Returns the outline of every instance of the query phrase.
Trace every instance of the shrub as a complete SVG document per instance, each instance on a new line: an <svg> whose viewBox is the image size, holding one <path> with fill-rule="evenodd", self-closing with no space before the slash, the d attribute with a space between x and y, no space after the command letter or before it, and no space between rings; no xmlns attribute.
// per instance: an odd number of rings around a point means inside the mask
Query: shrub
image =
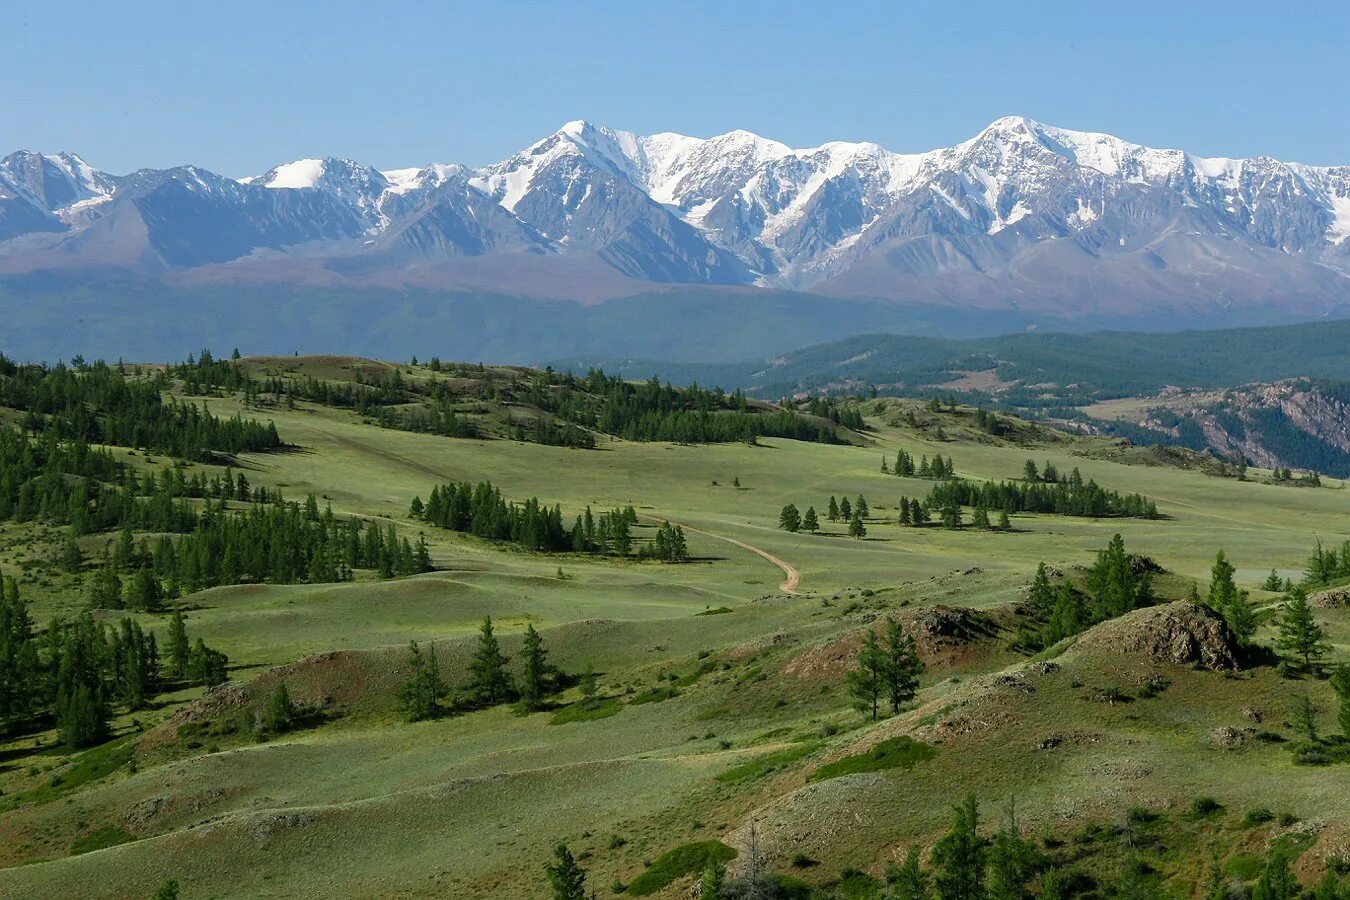
<svg viewBox="0 0 1350 900"><path fill-rule="evenodd" d="M686 844L668 851L656 860L640 875L628 885L628 893L634 896L645 896L663 889L678 878L689 874L702 872L709 865L724 864L737 856L736 850L716 840Z"/></svg>
<svg viewBox="0 0 1350 900"><path fill-rule="evenodd" d="M878 771L894 768L909 768L936 755L937 749L930 745L905 736L899 736L881 742L866 753L845 757L835 762L820 767L811 775L811 780L822 780L852 774Z"/></svg>
<svg viewBox="0 0 1350 900"><path fill-rule="evenodd" d="M1222 810L1223 808L1222 804L1214 798L1209 796L1201 796L1193 799L1191 806L1191 811L1194 816L1199 817L1209 816Z"/></svg>
<svg viewBox="0 0 1350 900"><path fill-rule="evenodd" d="M1276 816L1272 811L1264 807L1258 807L1247 810L1243 818L1242 823L1244 827L1255 827L1273 820Z"/></svg>

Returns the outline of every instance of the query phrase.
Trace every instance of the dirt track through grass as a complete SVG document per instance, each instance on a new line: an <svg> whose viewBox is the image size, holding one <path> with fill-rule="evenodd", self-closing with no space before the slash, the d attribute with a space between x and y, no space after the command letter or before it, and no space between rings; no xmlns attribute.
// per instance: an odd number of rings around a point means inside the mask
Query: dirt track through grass
<svg viewBox="0 0 1350 900"><path fill-rule="evenodd" d="M686 530L729 543L754 553L781 569L785 576L785 580L779 584L780 591L790 595L796 595L800 580L800 572L793 566L781 558L751 544L689 525L648 515L642 515L639 517L658 524L664 521L671 521Z"/></svg>

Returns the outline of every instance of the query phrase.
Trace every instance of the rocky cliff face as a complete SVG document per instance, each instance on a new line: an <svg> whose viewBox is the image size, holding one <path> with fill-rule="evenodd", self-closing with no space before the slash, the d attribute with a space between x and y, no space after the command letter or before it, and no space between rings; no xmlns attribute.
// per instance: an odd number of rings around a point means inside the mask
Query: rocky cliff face
<svg viewBox="0 0 1350 900"><path fill-rule="evenodd" d="M1252 384L1219 393L1172 390L1140 401L1137 411L1121 416L1126 422L1164 434L1195 449L1210 449L1229 458L1240 456L1259 467L1316 471L1341 477L1350 476L1350 384L1302 378L1266 384Z"/></svg>

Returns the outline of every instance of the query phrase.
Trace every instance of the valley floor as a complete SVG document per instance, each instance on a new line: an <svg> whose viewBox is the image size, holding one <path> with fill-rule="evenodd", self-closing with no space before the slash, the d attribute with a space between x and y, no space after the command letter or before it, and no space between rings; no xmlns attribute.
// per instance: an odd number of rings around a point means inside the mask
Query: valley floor
<svg viewBox="0 0 1350 900"><path fill-rule="evenodd" d="M1163 600L1181 600L1192 579L1206 586L1216 551L1223 548L1264 619L1260 638L1269 643L1277 595L1259 588L1271 569L1298 578L1312 544L1350 541L1350 492L1334 481L1312 490L1218 478L1181 468L1132 466L1081 455L1088 438L1032 447L1009 445L954 426L940 442L903 424L899 401L871 401L867 447L786 441L694 446L603 439L593 451L508 441L456 439L382 429L346 411L312 405L251 411L220 397L211 411L269 418L295 450L240 457L249 480L298 498L312 491L339 516L363 516L427 538L436 571L406 578L311 585L236 585L184 597L188 628L230 655L233 679L258 692L284 679L293 697L331 709L330 721L259 743L218 732L197 688L165 696L154 709L115 722L123 744L70 755L49 732L0 745L0 896L149 897L164 879L177 879L185 897L547 897L543 868L561 840L582 858L598 896L632 883L668 850L715 839L738 851L733 871L746 869L753 822L758 865L818 884L837 884L849 866L878 877L914 843L927 849L949 824L951 804L968 791L979 795L990 823L1013 797L1023 832L1108 885L1121 852L1110 829L1141 815L1139 849L1174 896L1190 896L1216 854L1240 881L1273 840L1298 844L1305 881L1335 854L1350 854L1350 794L1345 766L1302 766L1264 731L1288 740L1291 697L1312 693L1331 731L1335 702L1326 681L1282 678L1271 664L1226 673L1135 651L1092 632L1035 660L1012 649L1012 617L1040 560L1076 578L1114 535L1167 570L1156 583ZM487 479L514 500L535 496L565 512L634 506L643 538L662 520L683 524L692 561L681 564L511 550L409 518L409 501L443 482ZM1027 457L1157 501L1160 520L1014 515L1009 533L897 526L900 497L924 498L933 482L881 473L898 452L950 456L961 478L1019 479ZM488 614L513 658L527 623L540 630L552 662L571 674L594 668L604 715L576 717L579 688L570 686L553 709L524 716L505 706L409 724L396 706L410 640L435 643L443 667L457 682ZM914 707L874 723L853 708L844 683L863 631L892 615L920 630L935 607L971 610L980 630L920 646L928 668ZM785 503L823 514L831 498L864 496L871 509L862 540L830 521L815 535L776 527ZM933 757L904 767L816 779L818 770L903 735L934 747ZM80 578L50 573L21 580L38 622L82 608ZM8 574L56 540L34 525L0 527L0 568ZM1338 661L1350 660L1350 610L1319 607ZM82 783L81 766L122 746L136 750ZM687 896L683 876L658 887L655 896ZM138 613L143 627L163 631L165 616ZM1213 811L1192 813L1196 798L1213 798ZM83 539L90 554L107 536Z"/></svg>

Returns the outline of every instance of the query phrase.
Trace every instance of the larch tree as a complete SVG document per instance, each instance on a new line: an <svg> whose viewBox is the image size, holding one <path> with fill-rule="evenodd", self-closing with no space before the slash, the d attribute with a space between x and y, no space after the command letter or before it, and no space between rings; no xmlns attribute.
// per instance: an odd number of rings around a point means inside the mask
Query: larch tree
<svg viewBox="0 0 1350 900"><path fill-rule="evenodd" d="M586 900L586 874L566 845L560 843L555 847L553 863L546 867L546 876L555 900Z"/></svg>
<svg viewBox="0 0 1350 900"><path fill-rule="evenodd" d="M473 702L482 705L493 705L511 699L513 688L511 676L506 667L510 659L502 653L494 632L491 617L487 616L480 628L479 641L469 665L469 678L465 687Z"/></svg>
<svg viewBox="0 0 1350 900"><path fill-rule="evenodd" d="M1301 661L1305 671L1311 671L1331 649L1324 629L1316 620L1305 588L1300 585L1291 591L1280 621L1277 646Z"/></svg>
<svg viewBox="0 0 1350 900"><path fill-rule="evenodd" d="M553 670L547 659L547 652L544 648L542 638L533 626L528 624L522 644L522 666L520 692L520 700L522 708L529 713L543 708L546 700L553 688Z"/></svg>
<svg viewBox="0 0 1350 900"><path fill-rule="evenodd" d="M864 635L861 647L857 656L857 667L849 672L846 677L849 690L859 708L869 713L872 720L878 719L880 702L883 695L886 664L886 656L875 632L870 627Z"/></svg>
<svg viewBox="0 0 1350 900"><path fill-rule="evenodd" d="M925 668L918 655L914 640L895 619L888 617L884 634L884 663L883 678L892 713L897 715L902 707L916 696L920 676Z"/></svg>
<svg viewBox="0 0 1350 900"><path fill-rule="evenodd" d="M963 800L954 807L954 817L952 827L935 845L932 852L932 862L936 875L935 879L938 896L944 900L985 900L986 851L984 842L978 833L979 819L978 804L974 794L967 794Z"/></svg>

